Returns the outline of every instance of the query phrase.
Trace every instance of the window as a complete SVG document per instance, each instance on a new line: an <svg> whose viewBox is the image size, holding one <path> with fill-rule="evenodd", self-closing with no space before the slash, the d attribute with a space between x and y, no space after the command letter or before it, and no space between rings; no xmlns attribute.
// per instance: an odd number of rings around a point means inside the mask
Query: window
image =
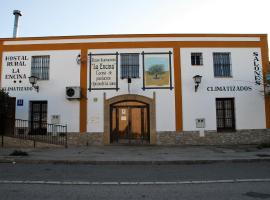
<svg viewBox="0 0 270 200"><path fill-rule="evenodd" d="M203 60L202 53L191 53L191 65L203 65Z"/></svg>
<svg viewBox="0 0 270 200"><path fill-rule="evenodd" d="M214 76L217 77L231 77L231 58L230 53L226 53L221 52L223 53L213 53L214 69Z"/></svg>
<svg viewBox="0 0 270 200"><path fill-rule="evenodd" d="M139 78L139 54L135 53L133 54L121 54L121 78L129 78L127 77L134 78Z"/></svg>
<svg viewBox="0 0 270 200"><path fill-rule="evenodd" d="M30 114L31 130L30 134L38 135L42 135L46 134L47 130L47 101L30 101Z"/></svg>
<svg viewBox="0 0 270 200"><path fill-rule="evenodd" d="M232 98L217 98L216 101L216 113L217 127L217 131L235 130L235 126L234 109L234 99Z"/></svg>
<svg viewBox="0 0 270 200"><path fill-rule="evenodd" d="M49 72L50 56L46 55L47 56L34 56L32 57L31 70L31 75L39 78L39 80L49 80Z"/></svg>

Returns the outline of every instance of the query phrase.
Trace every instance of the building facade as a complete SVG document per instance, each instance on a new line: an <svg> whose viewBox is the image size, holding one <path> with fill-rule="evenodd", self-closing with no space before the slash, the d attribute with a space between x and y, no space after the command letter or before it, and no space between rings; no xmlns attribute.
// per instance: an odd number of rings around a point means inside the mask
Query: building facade
<svg viewBox="0 0 270 200"><path fill-rule="evenodd" d="M265 95L265 78L268 68L268 51L266 35L213 34L203 35L166 34L162 35L125 35L53 37L0 39L0 56L1 88L17 99L16 118L32 121L39 123L67 124L70 143L79 144L178 144L246 144L259 143L270 139L269 131L270 123L270 101L269 96ZM29 76L36 76L38 80L34 88L29 82ZM195 77L201 79L198 83L194 82Z"/></svg>

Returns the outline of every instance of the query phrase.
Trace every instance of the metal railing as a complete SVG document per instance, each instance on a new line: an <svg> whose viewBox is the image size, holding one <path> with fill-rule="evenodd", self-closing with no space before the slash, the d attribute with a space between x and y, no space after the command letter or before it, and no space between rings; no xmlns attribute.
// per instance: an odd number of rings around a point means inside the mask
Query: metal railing
<svg viewBox="0 0 270 200"><path fill-rule="evenodd" d="M42 122L29 121L27 120L16 119L15 122L14 133L10 136L17 138L29 140L33 140L35 142L41 142L58 145L63 145L67 148L67 125L51 124L46 123Z"/></svg>

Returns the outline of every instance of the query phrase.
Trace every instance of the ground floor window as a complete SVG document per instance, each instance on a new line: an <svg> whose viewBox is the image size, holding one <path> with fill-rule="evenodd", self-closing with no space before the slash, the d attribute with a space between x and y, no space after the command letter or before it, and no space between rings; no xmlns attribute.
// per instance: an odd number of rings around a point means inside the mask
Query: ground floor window
<svg viewBox="0 0 270 200"><path fill-rule="evenodd" d="M30 101L30 118L31 134L39 135L46 134L47 130L47 101Z"/></svg>
<svg viewBox="0 0 270 200"><path fill-rule="evenodd" d="M234 98L216 98L216 113L217 127L217 131L235 130L235 123L234 104Z"/></svg>

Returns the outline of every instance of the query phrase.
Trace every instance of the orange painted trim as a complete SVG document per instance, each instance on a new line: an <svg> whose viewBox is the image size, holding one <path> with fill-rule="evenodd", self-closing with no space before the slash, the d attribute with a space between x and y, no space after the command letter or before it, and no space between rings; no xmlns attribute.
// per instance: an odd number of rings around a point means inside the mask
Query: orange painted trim
<svg viewBox="0 0 270 200"><path fill-rule="evenodd" d="M0 40L0 86L1 88L2 80L2 64L3 52L2 43Z"/></svg>
<svg viewBox="0 0 270 200"><path fill-rule="evenodd" d="M82 96L80 100L80 131L81 133L85 133L87 130L87 58L88 50L86 49L82 49L81 52L81 63L80 78L81 94Z"/></svg>
<svg viewBox="0 0 270 200"><path fill-rule="evenodd" d="M263 36L265 37L261 37L261 39L263 43L262 48L261 46L262 62L263 73L264 79L264 83L266 83L266 76L267 72L270 72L270 70L268 68L269 64L268 47L267 36ZM270 129L270 96L265 95L265 110L266 124L266 128Z"/></svg>
<svg viewBox="0 0 270 200"><path fill-rule="evenodd" d="M183 116L182 107L182 91L181 72L180 48L176 47L173 49L174 67L174 79L175 97L175 115L176 131L179 132L183 130L183 125L182 114Z"/></svg>
<svg viewBox="0 0 270 200"><path fill-rule="evenodd" d="M100 38L133 38L152 37L262 37L267 35L265 34L112 34L110 35L83 35L63 36L53 36L33 37L28 37L8 38L1 38L0 40L10 41L14 41L33 40L45 40L64 39L81 39Z"/></svg>
<svg viewBox="0 0 270 200"><path fill-rule="evenodd" d="M117 48L115 49L126 48L171 48L176 46L183 47L194 47L209 48L211 47L216 48L220 47L227 48L244 48L261 47L262 43L263 42L249 41L250 42L242 41L206 41L202 42L198 41L187 41L177 42L171 41L173 42L118 42L96 43L77 43L43 44L21 45L3 45L3 51L31 51L54 50L64 50L87 49L110 49Z"/></svg>

